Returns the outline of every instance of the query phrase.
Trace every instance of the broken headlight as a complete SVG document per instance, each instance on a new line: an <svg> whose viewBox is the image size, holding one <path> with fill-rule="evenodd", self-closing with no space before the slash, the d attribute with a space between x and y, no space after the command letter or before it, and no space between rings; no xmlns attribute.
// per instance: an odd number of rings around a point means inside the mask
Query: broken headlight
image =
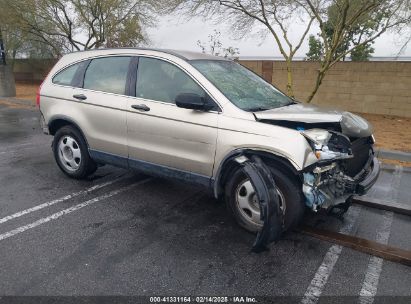
<svg viewBox="0 0 411 304"><path fill-rule="evenodd" d="M329 131L322 129L308 129L310 130L301 131L301 133L308 141L317 159L322 160L343 159L352 157L351 143L348 137L341 133L333 131Z"/></svg>

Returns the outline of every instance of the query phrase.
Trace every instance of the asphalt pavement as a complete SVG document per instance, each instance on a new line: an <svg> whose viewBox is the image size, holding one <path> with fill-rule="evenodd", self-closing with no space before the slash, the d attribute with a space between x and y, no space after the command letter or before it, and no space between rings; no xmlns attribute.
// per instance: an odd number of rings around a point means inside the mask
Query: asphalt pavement
<svg viewBox="0 0 411 304"><path fill-rule="evenodd" d="M244 296L257 297L262 304L275 298L275 302L312 303L340 303L350 301L361 303L411 302L411 269L403 265L374 258L369 255L312 238L296 232L289 232L267 252L256 254L249 252L255 237L237 226L226 213L225 206L208 196L204 189L179 182L156 178L110 166L101 167L86 181L71 180L58 169L51 152L52 137L41 134L38 112L32 109L17 109L0 105L0 297L5 296ZM411 250L411 222L409 217L360 206L352 206L342 222L336 218L307 214L305 221L317 223L320 227L335 230ZM411 169L388 166L384 170L378 183L369 196L411 204L408 193L411 183Z"/></svg>

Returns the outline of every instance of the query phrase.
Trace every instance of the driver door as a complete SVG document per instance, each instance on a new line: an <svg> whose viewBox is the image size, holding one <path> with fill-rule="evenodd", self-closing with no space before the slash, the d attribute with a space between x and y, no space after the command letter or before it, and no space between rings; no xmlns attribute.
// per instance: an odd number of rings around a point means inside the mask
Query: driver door
<svg viewBox="0 0 411 304"><path fill-rule="evenodd" d="M127 133L129 160L129 166L154 174L167 175L208 185L213 169L217 137L218 111L198 111L176 107L175 97L182 93L194 93L206 97L206 93L188 74L172 63L157 58L139 57L137 73L136 96L128 99L127 111Z"/></svg>

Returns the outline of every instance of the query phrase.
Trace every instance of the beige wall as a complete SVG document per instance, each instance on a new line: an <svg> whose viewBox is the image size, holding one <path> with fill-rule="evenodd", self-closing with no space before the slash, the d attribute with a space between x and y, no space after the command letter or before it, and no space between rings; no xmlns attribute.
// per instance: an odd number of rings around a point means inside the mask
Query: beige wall
<svg viewBox="0 0 411 304"><path fill-rule="evenodd" d="M411 62L339 62L327 74L318 92L313 101L314 104L329 105L338 107L345 110L357 112L394 115L411 117ZM315 78L319 64L314 62L293 62L294 92L298 100L305 101L314 86ZM272 79L272 83L285 92L287 78L285 62L273 61L241 61L242 64L248 67L268 80Z"/></svg>

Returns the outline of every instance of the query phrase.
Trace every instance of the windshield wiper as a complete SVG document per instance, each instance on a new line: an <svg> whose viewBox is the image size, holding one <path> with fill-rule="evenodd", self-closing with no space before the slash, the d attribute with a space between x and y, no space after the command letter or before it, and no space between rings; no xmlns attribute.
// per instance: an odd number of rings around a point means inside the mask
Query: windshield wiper
<svg viewBox="0 0 411 304"><path fill-rule="evenodd" d="M297 102L295 101L291 101L286 104L282 106L287 106L295 104L297 104Z"/></svg>
<svg viewBox="0 0 411 304"><path fill-rule="evenodd" d="M255 108L251 108L247 109L247 111L254 112L264 111L269 110L269 108L257 107L253 107Z"/></svg>

